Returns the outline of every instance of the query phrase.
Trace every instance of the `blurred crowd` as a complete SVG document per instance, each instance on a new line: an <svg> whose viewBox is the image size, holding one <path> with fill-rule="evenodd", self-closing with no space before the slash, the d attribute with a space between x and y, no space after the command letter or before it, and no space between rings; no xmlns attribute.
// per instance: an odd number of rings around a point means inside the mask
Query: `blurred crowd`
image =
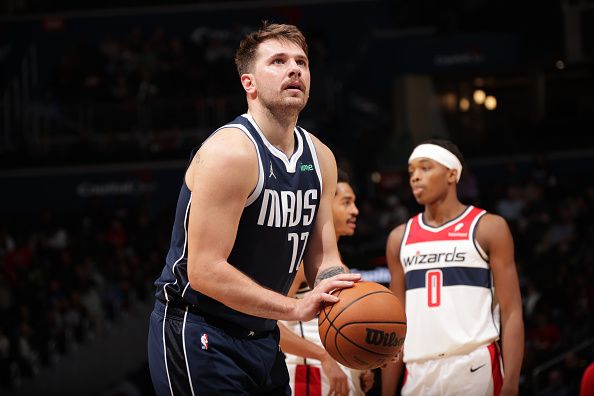
<svg viewBox="0 0 594 396"><path fill-rule="evenodd" d="M136 131L142 147L151 144L159 144L170 150L176 148L176 136L167 136L172 140L156 141L155 130L181 130L198 125L211 126L224 123L233 110L231 96L240 94L233 62L234 48L242 32L198 28L189 36L182 37L166 33L162 26L150 31L136 26L122 35L106 33L97 39L82 37L68 46L51 73L45 101L55 109L54 128L61 129L86 127L91 129L88 133L115 134L125 131ZM79 114L83 107L84 115Z"/></svg>
<svg viewBox="0 0 594 396"><path fill-rule="evenodd" d="M105 162L186 158L188 148L201 142L215 129L246 111L244 95L233 60L235 50L242 36L254 27L235 23L229 27L213 28L200 25L176 29L170 25L143 26L139 24L94 32L69 33L67 41L48 34L45 42L32 43L38 48L38 82L30 93L22 122L12 119L11 136L0 141L0 164L8 168ZM381 140L388 130L389 114L380 110L389 105L389 99L378 93L372 101L367 85L346 86L342 83L353 77L358 59L349 59L347 65L340 57L332 62L339 67L330 67L329 38L314 30L308 32L312 74L315 81L312 95L300 124L315 133L323 133L324 139L345 154L356 153L361 162L373 164L369 135ZM346 130L350 131L348 140L343 137Z"/></svg>
<svg viewBox="0 0 594 396"><path fill-rule="evenodd" d="M151 284L162 264L163 255L167 247L166 231L168 224L159 224L159 218L137 208L112 210L106 208L86 211L82 213L59 213L46 210L28 217L10 218L4 215L0 231L0 390L4 387L18 387L23 379L34 377L43 366L54 366L64 356L76 349L81 344L106 335L110 332L113 325L124 319L137 301L145 301L153 296Z"/></svg>

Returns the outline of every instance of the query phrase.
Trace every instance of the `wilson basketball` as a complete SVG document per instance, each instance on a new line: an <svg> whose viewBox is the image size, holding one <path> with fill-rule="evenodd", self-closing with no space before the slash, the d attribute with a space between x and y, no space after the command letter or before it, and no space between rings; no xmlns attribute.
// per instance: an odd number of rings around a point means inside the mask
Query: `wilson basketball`
<svg viewBox="0 0 594 396"><path fill-rule="evenodd" d="M332 293L341 299L335 304L325 306L320 313L318 319L318 329L321 340L328 353L338 362L348 367L361 370L376 368L388 362L400 352L406 335L406 314L402 303L389 289L377 283L360 281L354 284L352 288L341 289Z"/></svg>

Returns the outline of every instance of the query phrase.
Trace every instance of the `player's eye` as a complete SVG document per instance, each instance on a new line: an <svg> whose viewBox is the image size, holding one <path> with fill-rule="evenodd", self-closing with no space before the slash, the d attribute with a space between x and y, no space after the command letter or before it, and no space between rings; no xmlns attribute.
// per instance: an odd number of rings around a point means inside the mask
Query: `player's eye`
<svg viewBox="0 0 594 396"><path fill-rule="evenodd" d="M273 60L273 64L283 64L284 62L284 60L280 58L277 58Z"/></svg>

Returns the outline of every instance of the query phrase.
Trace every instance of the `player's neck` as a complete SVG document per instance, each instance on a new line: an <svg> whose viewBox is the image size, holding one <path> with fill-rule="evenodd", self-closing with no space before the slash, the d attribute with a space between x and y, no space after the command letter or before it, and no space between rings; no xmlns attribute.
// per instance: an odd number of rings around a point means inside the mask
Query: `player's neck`
<svg viewBox="0 0 594 396"><path fill-rule="evenodd" d="M425 205L424 216L424 222L428 225L436 227L444 224L461 215L468 206L463 204L456 198L454 199L446 199L442 201L438 201Z"/></svg>
<svg viewBox="0 0 594 396"><path fill-rule="evenodd" d="M294 131L297 120L297 114L274 114L270 111L259 106L250 106L249 113L269 142L283 152L289 157L293 154L295 142L294 135Z"/></svg>

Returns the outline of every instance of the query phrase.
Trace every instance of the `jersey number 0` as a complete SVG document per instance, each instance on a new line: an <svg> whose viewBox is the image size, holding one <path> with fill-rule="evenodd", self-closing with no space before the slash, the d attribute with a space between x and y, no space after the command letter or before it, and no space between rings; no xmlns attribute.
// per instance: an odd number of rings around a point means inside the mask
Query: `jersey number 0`
<svg viewBox="0 0 594 396"><path fill-rule="evenodd" d="M440 306L441 302L442 275L442 270L430 270L426 272L426 285L428 300L428 307L436 307Z"/></svg>

